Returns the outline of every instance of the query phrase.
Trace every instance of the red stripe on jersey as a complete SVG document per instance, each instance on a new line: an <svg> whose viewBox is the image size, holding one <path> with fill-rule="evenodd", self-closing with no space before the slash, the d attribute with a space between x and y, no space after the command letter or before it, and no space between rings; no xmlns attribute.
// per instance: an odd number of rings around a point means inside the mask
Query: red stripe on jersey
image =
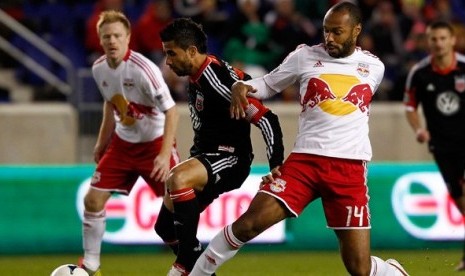
<svg viewBox="0 0 465 276"><path fill-rule="evenodd" d="M146 74L149 78L155 88L159 90L160 86L159 82L158 82L155 74L150 67L150 65L145 61L136 55L134 54L132 54L129 59L141 68Z"/></svg>
<svg viewBox="0 0 465 276"><path fill-rule="evenodd" d="M247 99L249 103L249 105L246 111L248 119L249 118L250 122L254 124L258 122L269 109L262 104L258 99L248 97Z"/></svg>
<svg viewBox="0 0 465 276"><path fill-rule="evenodd" d="M198 80L205 69L212 61L212 57L211 56L207 56L204 62L201 66L197 73L192 77L190 79L191 81L196 82Z"/></svg>

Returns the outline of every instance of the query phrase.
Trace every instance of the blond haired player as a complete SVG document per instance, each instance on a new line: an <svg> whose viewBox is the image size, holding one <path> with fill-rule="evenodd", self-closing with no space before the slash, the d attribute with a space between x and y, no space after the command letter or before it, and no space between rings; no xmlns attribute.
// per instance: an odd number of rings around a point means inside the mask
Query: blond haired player
<svg viewBox="0 0 465 276"><path fill-rule="evenodd" d="M94 62L92 70L95 81L104 99L103 110L103 118L94 152L94 159L98 164L92 179L91 185L84 199L83 242L84 256L80 265L92 275L100 275L100 258L102 238L105 231L105 204L112 193L129 194L138 177L142 177L157 195L164 195L164 183L171 167L178 163L179 159L174 141L178 120L178 115L174 101L158 67L142 55L129 49L130 33L130 23L123 13L115 11L104 11L100 15L97 27L101 45L105 54Z"/></svg>

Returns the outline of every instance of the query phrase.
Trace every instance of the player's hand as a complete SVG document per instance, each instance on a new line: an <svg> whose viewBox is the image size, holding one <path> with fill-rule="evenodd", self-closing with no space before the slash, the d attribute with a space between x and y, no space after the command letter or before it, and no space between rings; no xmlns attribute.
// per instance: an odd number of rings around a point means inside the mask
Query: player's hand
<svg viewBox="0 0 465 276"><path fill-rule="evenodd" d="M230 112L231 118L240 119L245 118L246 114L245 115L245 110L248 106L247 93L250 92L255 93L256 89L249 85L239 81L233 84L231 88L231 99Z"/></svg>
<svg viewBox="0 0 465 276"><path fill-rule="evenodd" d="M153 164L154 164L153 169L150 175L151 178L158 182L163 182L167 180L169 174L170 168L170 158L171 156L169 155L166 157L160 154L154 159Z"/></svg>
<svg viewBox="0 0 465 276"><path fill-rule="evenodd" d="M96 144L93 151L93 155L95 163L98 163L102 157L106 149L106 146L100 145L101 144Z"/></svg>
<svg viewBox="0 0 465 276"><path fill-rule="evenodd" d="M260 188L262 188L265 184L273 182L275 177L281 176L281 172L279 170L280 166L277 166L271 170L271 172L266 175L262 177L262 181L260 183Z"/></svg>
<svg viewBox="0 0 465 276"><path fill-rule="evenodd" d="M429 131L425 130L427 129L419 128L416 132L416 138L419 143L423 143L431 141L430 140L430 136Z"/></svg>

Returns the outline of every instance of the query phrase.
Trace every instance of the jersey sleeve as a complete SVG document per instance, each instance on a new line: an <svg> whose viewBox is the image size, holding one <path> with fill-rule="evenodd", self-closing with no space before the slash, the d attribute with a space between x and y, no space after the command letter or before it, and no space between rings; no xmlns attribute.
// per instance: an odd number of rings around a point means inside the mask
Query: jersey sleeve
<svg viewBox="0 0 465 276"><path fill-rule="evenodd" d="M282 165L284 158L284 154L283 137L281 128L278 116L269 109L262 104L259 100L252 98L248 98L249 104L246 110L246 119L259 128L265 141L267 157L269 162L270 170L278 166Z"/></svg>
<svg viewBox="0 0 465 276"><path fill-rule="evenodd" d="M301 54L301 47L299 47L292 52L285 58L281 64L269 73L263 77L264 81L268 87L275 91L279 93L297 81L298 74L299 70L299 61Z"/></svg>
<svg viewBox="0 0 465 276"><path fill-rule="evenodd" d="M414 111L417 109L418 105L417 96L416 97L417 86L416 82L417 82L416 72L417 72L415 65L410 71L407 77L405 87L403 103L406 108L407 111Z"/></svg>
<svg viewBox="0 0 465 276"><path fill-rule="evenodd" d="M149 93L150 97L154 100L155 104L161 111L165 111L173 107L175 103L172 97L169 89L163 78L162 73L156 65L152 63L147 63L151 65L147 67L149 69L143 70L142 77L146 92Z"/></svg>

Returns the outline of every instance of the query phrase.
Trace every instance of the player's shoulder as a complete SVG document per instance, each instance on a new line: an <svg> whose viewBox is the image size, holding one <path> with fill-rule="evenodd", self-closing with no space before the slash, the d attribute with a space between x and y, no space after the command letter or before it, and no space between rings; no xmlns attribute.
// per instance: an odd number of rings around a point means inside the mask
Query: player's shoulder
<svg viewBox="0 0 465 276"><path fill-rule="evenodd" d="M107 55L103 55L101 56L94 61L92 65L92 69L95 69L100 68L106 64L107 57L105 56Z"/></svg>
<svg viewBox="0 0 465 276"><path fill-rule="evenodd" d="M410 72L411 75L424 71L426 68L431 66L431 56L426 56L418 61L411 67Z"/></svg>
<svg viewBox="0 0 465 276"><path fill-rule="evenodd" d="M380 58L374 54L367 50L363 49L360 47L356 47L355 49L355 53L358 54L358 58L367 62L379 65L383 67L384 67L384 65Z"/></svg>
<svg viewBox="0 0 465 276"><path fill-rule="evenodd" d="M138 52L131 50L130 51L126 59L127 62L133 63L140 66L145 65L156 66L151 60L142 54Z"/></svg>
<svg viewBox="0 0 465 276"><path fill-rule="evenodd" d="M296 47L295 50L290 53L290 55L294 54L307 55L321 54L325 52L324 46L321 42L321 44L311 45L305 44L301 44Z"/></svg>
<svg viewBox="0 0 465 276"><path fill-rule="evenodd" d="M465 55L460 53L456 52L456 59L459 64L459 66L465 67Z"/></svg>

